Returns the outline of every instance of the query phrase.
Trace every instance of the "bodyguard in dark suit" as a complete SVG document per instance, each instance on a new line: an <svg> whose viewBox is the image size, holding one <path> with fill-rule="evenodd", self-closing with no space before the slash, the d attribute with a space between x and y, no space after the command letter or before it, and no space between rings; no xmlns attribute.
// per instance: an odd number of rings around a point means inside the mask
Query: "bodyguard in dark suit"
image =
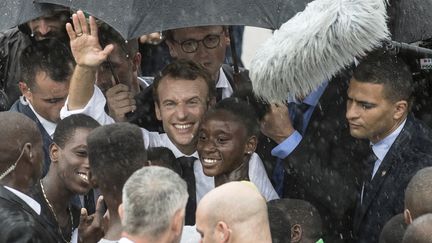
<svg viewBox="0 0 432 243"><path fill-rule="evenodd" d="M288 108L284 105L272 105L271 111L263 119L261 129L264 134L273 140L261 139L259 143L259 154L263 159L268 171L273 178L275 185L283 197L299 199L308 201L317 208L323 221L325 242L351 242L351 232L352 215L355 209L357 193L360 189L359 181L361 176L360 172L362 167L361 160L365 153L366 143L355 139L350 136L345 117L347 80L349 80L349 74L341 74L329 82L325 83L318 89L294 104L290 103ZM293 106L300 109L306 106L304 110L296 111Z"/></svg>
<svg viewBox="0 0 432 243"><path fill-rule="evenodd" d="M40 178L42 170L42 139L37 127L30 119L23 115L15 112L0 112L0 131L3 139L0 140L0 237L0 242L45 242L49 243L54 242L59 242L60 239L56 239L54 232L47 231L45 222L40 215L41 208L40 204L26 194L31 186Z"/></svg>
<svg viewBox="0 0 432 243"><path fill-rule="evenodd" d="M60 121L60 110L66 99L68 92L69 80L72 74L74 66L74 62L71 54L67 47L60 42L53 39L47 39L33 43L24 49L22 53L20 64L21 75L22 79L19 84L22 95L12 106L9 110L22 113L32 119L37 125L43 137L44 145L44 168L42 176L46 174L50 165L49 150L57 121Z"/></svg>
<svg viewBox="0 0 432 243"><path fill-rule="evenodd" d="M358 196L357 207L354 220L354 233L359 243L373 243L378 242L379 235L384 225L390 218L404 210L404 191L414 173L424 167L432 165L432 134L431 130L413 117L410 113L412 90L413 91L411 73L405 63L396 57L384 54L373 54L359 64L355 70L348 89L347 116L351 135L357 138L364 138L370 141L372 151L366 158L367 163L362 182L362 189Z"/></svg>

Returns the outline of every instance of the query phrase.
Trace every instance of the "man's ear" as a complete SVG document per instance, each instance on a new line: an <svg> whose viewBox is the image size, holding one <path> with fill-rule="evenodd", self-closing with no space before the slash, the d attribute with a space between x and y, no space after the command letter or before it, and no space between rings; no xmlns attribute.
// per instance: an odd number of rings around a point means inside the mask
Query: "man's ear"
<svg viewBox="0 0 432 243"><path fill-rule="evenodd" d="M176 211L172 220L171 229L174 234L174 235L179 236L181 235L183 229L185 213L185 209L180 209Z"/></svg>
<svg viewBox="0 0 432 243"><path fill-rule="evenodd" d="M136 52L136 53L133 58L132 61L132 65L134 73L135 72L137 72L140 67L142 58L142 56L140 52Z"/></svg>
<svg viewBox="0 0 432 243"><path fill-rule="evenodd" d="M124 210L123 203L121 203L118 208L118 213L120 217L120 218L122 222L124 218Z"/></svg>
<svg viewBox="0 0 432 243"><path fill-rule="evenodd" d="M296 243L301 241L302 237L302 229L300 225L298 224L294 224L291 228L291 243Z"/></svg>
<svg viewBox="0 0 432 243"><path fill-rule="evenodd" d="M404 212L404 219L406 224L409 225L412 223L413 219L411 215L411 211L410 213L409 209L405 209Z"/></svg>
<svg viewBox="0 0 432 243"><path fill-rule="evenodd" d="M393 116L393 119L398 120L402 118L408 111L408 102L405 100L400 100L395 103L395 108Z"/></svg>
<svg viewBox="0 0 432 243"><path fill-rule="evenodd" d="M159 105L157 101L155 101L155 110L156 116L159 121L162 121L161 113Z"/></svg>
<svg viewBox="0 0 432 243"><path fill-rule="evenodd" d="M50 159L52 163L57 163L59 158L60 149L57 144L53 143L52 143L49 148L49 153Z"/></svg>
<svg viewBox="0 0 432 243"><path fill-rule="evenodd" d="M253 153L255 150L257 146L258 140L256 136L252 136L250 137L249 137L246 143L245 148L245 153L249 155Z"/></svg>
<svg viewBox="0 0 432 243"><path fill-rule="evenodd" d="M220 221L218 222L217 223L215 229L216 238L218 241L219 242L229 242L231 233L231 231L228 226L224 221Z"/></svg>
<svg viewBox="0 0 432 243"><path fill-rule="evenodd" d="M18 84L18 86L20 90L22 95L26 97L27 100L31 100L32 96L31 90L28 85L24 82L20 81Z"/></svg>
<svg viewBox="0 0 432 243"><path fill-rule="evenodd" d="M171 57L175 59L178 58L179 54L178 56L177 47L176 49L175 44L172 40L166 39L165 41L169 49L169 50Z"/></svg>

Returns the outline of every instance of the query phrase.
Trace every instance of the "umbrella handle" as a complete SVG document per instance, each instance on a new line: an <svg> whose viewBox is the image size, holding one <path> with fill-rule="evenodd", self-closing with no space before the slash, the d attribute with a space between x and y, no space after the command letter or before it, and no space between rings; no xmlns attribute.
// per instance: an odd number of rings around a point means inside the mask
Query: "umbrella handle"
<svg viewBox="0 0 432 243"><path fill-rule="evenodd" d="M427 57L428 58L432 58L432 50L427 48L420 47L413 45L401 42L391 41L386 41L384 44L386 50L396 54L401 54L405 53L409 55L413 55L417 58L423 58Z"/></svg>

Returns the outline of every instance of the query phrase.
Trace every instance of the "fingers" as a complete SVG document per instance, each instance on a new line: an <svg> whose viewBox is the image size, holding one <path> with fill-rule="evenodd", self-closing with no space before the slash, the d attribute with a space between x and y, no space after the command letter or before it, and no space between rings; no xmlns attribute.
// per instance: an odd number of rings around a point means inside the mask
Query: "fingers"
<svg viewBox="0 0 432 243"><path fill-rule="evenodd" d="M79 224L82 225L87 221L88 213L87 215L87 210L85 208L81 208L80 220Z"/></svg>
<svg viewBox="0 0 432 243"><path fill-rule="evenodd" d="M90 31L91 33L90 34L95 37L98 37L98 29L95 18L92 16L89 17Z"/></svg>
<svg viewBox="0 0 432 243"><path fill-rule="evenodd" d="M74 30L73 29L72 25L69 23L67 23L66 26L66 30L70 40L74 40L76 38L76 34Z"/></svg>
<svg viewBox="0 0 432 243"><path fill-rule="evenodd" d="M100 225L104 215L104 203L103 196L99 196L96 203L96 211L94 215L94 221L93 219L94 224L99 225Z"/></svg>
<svg viewBox="0 0 432 243"><path fill-rule="evenodd" d="M72 13L72 20L75 36L78 33L82 33L81 28L79 21L78 16L75 12L73 15Z"/></svg>
<svg viewBox="0 0 432 243"><path fill-rule="evenodd" d="M81 31L77 31L77 28L76 31L78 35L80 33L85 34L90 34L89 31L87 24L87 21L85 16L83 12L79 10L78 12L77 10L77 15L80 25Z"/></svg>

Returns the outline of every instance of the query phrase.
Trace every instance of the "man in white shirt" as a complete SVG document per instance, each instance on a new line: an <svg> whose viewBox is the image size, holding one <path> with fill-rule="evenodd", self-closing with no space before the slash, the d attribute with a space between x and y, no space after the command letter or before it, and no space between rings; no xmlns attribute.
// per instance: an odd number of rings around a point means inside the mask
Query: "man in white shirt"
<svg viewBox="0 0 432 243"><path fill-rule="evenodd" d="M0 215L2 219L0 222L0 242L58 242L54 232L50 232L40 216L41 210L40 204L26 194L31 186L33 186L41 176L42 168L42 139L37 127L32 120L21 114L14 112L0 112L0 132L2 135L0 142Z"/></svg>
<svg viewBox="0 0 432 243"><path fill-rule="evenodd" d="M123 188L122 197L122 203L119 207L119 214L121 218L123 229L122 238L119 242L152 243L162 242L179 243L181 237L185 212L185 208L188 196L186 182L182 180L178 174L168 169L157 166L144 167L133 173L131 177L127 180Z"/></svg>
<svg viewBox="0 0 432 243"><path fill-rule="evenodd" d="M404 191L414 173L424 167L432 165L432 131L425 125L414 118L410 112L413 87L411 73L408 67L402 60L390 55L381 53L374 53L369 56L357 66L349 85L346 117L349 123L350 132L353 137L370 140L372 150L366 162L365 175L363 179L362 186L354 219L354 233L357 238L358 242L377 242L380 232L384 225L390 218L404 210Z"/></svg>
<svg viewBox="0 0 432 243"><path fill-rule="evenodd" d="M71 54L66 45L54 39L46 39L34 43L23 50L20 60L21 78L19 85L22 96L12 106L10 110L22 113L32 119L38 126L44 142L44 168L42 176L46 174L50 165L49 150L57 123L60 119L60 110L64 103L68 94L69 83L74 67L74 62Z"/></svg>

